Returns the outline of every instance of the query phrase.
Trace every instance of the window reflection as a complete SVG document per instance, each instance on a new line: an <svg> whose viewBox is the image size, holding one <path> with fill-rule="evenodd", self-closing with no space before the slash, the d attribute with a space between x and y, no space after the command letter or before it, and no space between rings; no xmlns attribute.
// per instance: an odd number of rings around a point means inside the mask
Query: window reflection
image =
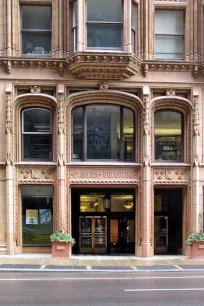
<svg viewBox="0 0 204 306"><path fill-rule="evenodd" d="M183 130L182 126L183 118L182 114L176 111L159 111L155 113L155 160L164 160L183 161Z"/></svg>

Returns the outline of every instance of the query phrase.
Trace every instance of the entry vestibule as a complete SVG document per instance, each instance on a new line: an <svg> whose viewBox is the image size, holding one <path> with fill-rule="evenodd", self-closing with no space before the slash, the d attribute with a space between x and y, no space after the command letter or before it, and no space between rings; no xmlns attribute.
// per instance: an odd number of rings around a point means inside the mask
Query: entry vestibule
<svg viewBox="0 0 204 306"><path fill-rule="evenodd" d="M73 253L86 254L108 254L115 253L122 254L126 253L131 254L135 254L135 194L134 190L119 190L115 189L107 190L102 189L98 190L76 189L72 189L72 235L75 237L77 242L73 248Z"/></svg>
<svg viewBox="0 0 204 306"><path fill-rule="evenodd" d="M182 235L183 217L182 188L178 188L176 189L155 189L154 194L154 242L155 254L182 254Z"/></svg>

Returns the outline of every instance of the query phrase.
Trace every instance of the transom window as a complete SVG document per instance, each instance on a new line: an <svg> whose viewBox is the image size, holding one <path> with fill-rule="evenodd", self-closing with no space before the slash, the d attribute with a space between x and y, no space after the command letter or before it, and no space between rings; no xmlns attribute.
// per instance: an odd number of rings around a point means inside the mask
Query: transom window
<svg viewBox="0 0 204 306"><path fill-rule="evenodd" d="M72 141L73 145L72 154L72 159L87 160L111 160L130 161L134 161L135 152L134 149L135 138L134 115L131 109L121 106L105 104L104 105L96 104L75 108L72 112L72 120L73 124L72 131Z"/></svg>
<svg viewBox="0 0 204 306"><path fill-rule="evenodd" d="M165 161L183 161L183 114L177 111L165 110L155 112L155 121L154 125L155 131L155 160L160 161L158 160Z"/></svg>
<svg viewBox="0 0 204 306"><path fill-rule="evenodd" d="M184 55L184 27L184 11L156 10L155 15L155 59L169 59L171 60L176 59L183 59Z"/></svg>
<svg viewBox="0 0 204 306"><path fill-rule="evenodd" d="M52 116L51 111L46 109L34 108L29 109L22 110L22 153L23 159L32 159L51 160L52 158Z"/></svg>
<svg viewBox="0 0 204 306"><path fill-rule="evenodd" d="M22 53L28 55L38 55L51 56L51 8L52 7L48 6L21 5L22 21Z"/></svg>
<svg viewBox="0 0 204 306"><path fill-rule="evenodd" d="M122 43L122 9L123 5L122 0L86 0L87 2L87 48L110 49L121 49Z"/></svg>

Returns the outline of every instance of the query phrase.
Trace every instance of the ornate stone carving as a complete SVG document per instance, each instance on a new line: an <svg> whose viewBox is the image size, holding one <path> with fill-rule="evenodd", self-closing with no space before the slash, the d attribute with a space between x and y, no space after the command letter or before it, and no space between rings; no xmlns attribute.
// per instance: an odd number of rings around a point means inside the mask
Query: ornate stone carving
<svg viewBox="0 0 204 306"><path fill-rule="evenodd" d="M199 159L199 155L198 154L194 156L193 165L195 167L199 167L200 166Z"/></svg>
<svg viewBox="0 0 204 306"><path fill-rule="evenodd" d="M140 67L141 63L138 58L131 54L126 54L122 53L118 54L96 54L85 52L78 52L74 54L74 55L67 59L68 65L69 70L74 74L81 78L88 79L107 79L118 80L126 78L136 74L140 71Z"/></svg>
<svg viewBox="0 0 204 306"><path fill-rule="evenodd" d="M40 181L45 182L50 181L54 181L54 168L40 167L36 167L30 168L24 167L18 169L18 180L21 181L26 181L28 180L30 182Z"/></svg>
<svg viewBox="0 0 204 306"><path fill-rule="evenodd" d="M112 169L107 169L99 170L96 168L89 169L85 169L81 170L81 169L77 167L72 169L71 168L69 175L69 180L71 184L138 184L138 173L133 169L127 169L123 170L123 169L120 170L116 168Z"/></svg>
<svg viewBox="0 0 204 306"><path fill-rule="evenodd" d="M31 88L30 86L30 92L33 94L40 94L41 92L41 87L36 86L32 86Z"/></svg>
<svg viewBox="0 0 204 306"><path fill-rule="evenodd" d="M169 96L175 96L176 94L176 90L174 89L167 89L166 91L166 95Z"/></svg>
<svg viewBox="0 0 204 306"><path fill-rule="evenodd" d="M13 58L9 60L6 58L1 58L0 61L0 67L4 67L5 68L7 73L10 74L12 69L15 68L37 68L58 69L60 75L62 75L64 70L64 67L68 65L67 64L65 60L51 59L34 59L24 58L20 57L22 58Z"/></svg>
<svg viewBox="0 0 204 306"><path fill-rule="evenodd" d="M5 130L6 134L12 134L12 113L11 98L11 93L7 93L6 96L6 123Z"/></svg>
<svg viewBox="0 0 204 306"><path fill-rule="evenodd" d="M193 111L193 127L194 135L195 135L199 136L200 134L199 118L198 100L197 96L196 98L193 99L193 106L194 104Z"/></svg>
<svg viewBox="0 0 204 306"><path fill-rule="evenodd" d="M186 173L186 171L184 170L177 170L173 169L175 170L154 170L154 181L173 181L173 182L182 180L187 180Z"/></svg>
<svg viewBox="0 0 204 306"><path fill-rule="evenodd" d="M58 99L59 103L58 108L58 134L63 134L65 133L64 118L65 109L64 108L64 94L59 94Z"/></svg>
<svg viewBox="0 0 204 306"><path fill-rule="evenodd" d="M11 153L6 153L6 165L12 165L13 164L12 160L12 156Z"/></svg>
<svg viewBox="0 0 204 306"><path fill-rule="evenodd" d="M59 154L58 161L58 165L62 166L65 165L64 154Z"/></svg>
<svg viewBox="0 0 204 306"><path fill-rule="evenodd" d="M143 100L144 105L143 120L143 127L144 135L150 135L150 129L149 114L149 97L147 96L145 96Z"/></svg>
<svg viewBox="0 0 204 306"><path fill-rule="evenodd" d="M150 166L150 156L149 155L145 155L144 157L143 166L148 167L146 166Z"/></svg>
<svg viewBox="0 0 204 306"><path fill-rule="evenodd" d="M104 91L108 90L108 83L106 82L102 82L101 84L100 82L99 89L100 90Z"/></svg>

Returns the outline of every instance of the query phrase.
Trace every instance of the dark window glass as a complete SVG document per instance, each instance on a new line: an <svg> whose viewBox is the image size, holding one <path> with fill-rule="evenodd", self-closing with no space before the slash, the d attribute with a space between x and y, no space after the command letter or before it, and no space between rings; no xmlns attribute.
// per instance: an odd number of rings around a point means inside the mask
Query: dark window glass
<svg viewBox="0 0 204 306"><path fill-rule="evenodd" d="M131 10L131 40L132 48L132 52L135 53L135 38L136 32L135 34L136 26L136 5L132 3Z"/></svg>
<svg viewBox="0 0 204 306"><path fill-rule="evenodd" d="M134 161L134 137L135 139L134 116L132 110L121 106L104 104L105 105L97 104L93 104L87 106L75 108L72 113L72 119L73 125L72 129L73 137L72 143L73 147L73 159L90 160L98 159L105 160L111 159L112 160Z"/></svg>
<svg viewBox="0 0 204 306"><path fill-rule="evenodd" d="M36 245L50 245L50 236L53 232L53 187L42 187L36 186L38 187L22 187L21 191L22 201L22 230L23 246Z"/></svg>
<svg viewBox="0 0 204 306"><path fill-rule="evenodd" d="M111 105L91 105L87 107L87 159L118 159L119 157L118 155L120 143L119 141L120 125L120 107Z"/></svg>
<svg viewBox="0 0 204 306"><path fill-rule="evenodd" d="M24 5L21 7L22 13L22 53L28 55L51 55L51 7L47 6L40 6Z"/></svg>
<svg viewBox="0 0 204 306"><path fill-rule="evenodd" d="M75 52L77 49L77 32L78 18L77 5L77 1L75 1L74 3L73 1L72 8L72 26L73 42L73 51Z"/></svg>
<svg viewBox="0 0 204 306"><path fill-rule="evenodd" d="M41 159L52 160L52 142L51 113L49 110L41 109L27 109L22 112L22 118L23 150L23 159Z"/></svg>
<svg viewBox="0 0 204 306"><path fill-rule="evenodd" d="M182 161L183 159L183 129L182 127L183 117L181 113L174 111L157 111L155 114L155 160Z"/></svg>
<svg viewBox="0 0 204 306"><path fill-rule="evenodd" d="M121 48L122 42L121 38L122 34L122 0L102 0L104 1L96 0L87 0L87 47L98 48L102 48L109 49L107 48L117 49Z"/></svg>

